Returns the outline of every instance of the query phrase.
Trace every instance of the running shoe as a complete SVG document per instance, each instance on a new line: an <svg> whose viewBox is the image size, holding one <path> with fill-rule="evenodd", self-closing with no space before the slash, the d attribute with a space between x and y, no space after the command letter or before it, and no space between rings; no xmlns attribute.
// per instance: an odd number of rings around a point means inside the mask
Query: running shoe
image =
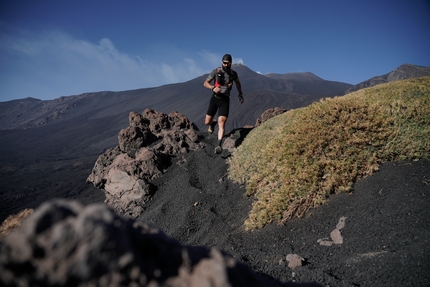
<svg viewBox="0 0 430 287"><path fill-rule="evenodd" d="M209 126L208 131L211 135L214 131L215 126L217 122L215 121L213 121Z"/></svg>
<svg viewBox="0 0 430 287"><path fill-rule="evenodd" d="M223 150L221 146L217 146L215 149L215 154L220 154L222 151Z"/></svg>

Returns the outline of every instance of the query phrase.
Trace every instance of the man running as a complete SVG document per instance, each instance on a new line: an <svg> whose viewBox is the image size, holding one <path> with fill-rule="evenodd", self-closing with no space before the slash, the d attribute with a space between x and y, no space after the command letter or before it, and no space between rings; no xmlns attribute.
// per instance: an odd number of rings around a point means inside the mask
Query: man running
<svg viewBox="0 0 430 287"><path fill-rule="evenodd" d="M242 104L244 101L241 86L237 73L231 69L232 61L232 56L229 54L225 54L222 59L222 67L216 68L210 73L204 83L204 87L213 91L213 94L211 98L205 119L205 124L209 126L208 131L209 133L213 133L215 125L218 123L219 130L218 131L218 145L215 149L215 153L220 154L222 151L222 142L225 132L225 125L229 115L230 97L230 92L233 86L233 82L235 82L238 93L239 100ZM218 110L218 121L213 121L213 118ZM210 83L214 81L213 85Z"/></svg>

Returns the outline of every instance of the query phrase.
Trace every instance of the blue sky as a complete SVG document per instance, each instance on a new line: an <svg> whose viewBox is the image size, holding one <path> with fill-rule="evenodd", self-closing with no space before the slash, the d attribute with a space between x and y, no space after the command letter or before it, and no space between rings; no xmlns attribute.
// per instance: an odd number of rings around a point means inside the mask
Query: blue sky
<svg viewBox="0 0 430 287"><path fill-rule="evenodd" d="M324 79L355 84L375 76L385 74L405 63L430 66L430 0L327 0L213 1L125 0L121 1L79 0L2 0L0 4L0 101L31 97L45 100L88 92L129 90L187 81L210 71L220 65L222 54L231 53L235 62L239 62L260 73L270 73L311 72Z"/></svg>

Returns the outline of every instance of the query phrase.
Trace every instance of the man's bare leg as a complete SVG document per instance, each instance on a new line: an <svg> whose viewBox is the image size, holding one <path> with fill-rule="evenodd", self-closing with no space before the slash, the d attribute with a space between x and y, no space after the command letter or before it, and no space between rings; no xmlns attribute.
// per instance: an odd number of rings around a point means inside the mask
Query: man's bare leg
<svg viewBox="0 0 430 287"><path fill-rule="evenodd" d="M216 120L214 123L213 118L214 117L207 115L206 114L205 120L205 124L208 125L209 125L208 131L211 135L213 133L215 125L216 125Z"/></svg>
<svg viewBox="0 0 430 287"><path fill-rule="evenodd" d="M205 125L210 125L212 123L213 119L213 117L208 115L206 115L205 120Z"/></svg>
<svg viewBox="0 0 430 287"><path fill-rule="evenodd" d="M220 116L219 118L218 116L218 127L219 125L218 134L218 145L215 150L216 153L221 153L222 151L222 142L225 132L225 127L227 119L228 118L224 116Z"/></svg>
<svg viewBox="0 0 430 287"><path fill-rule="evenodd" d="M218 124L219 128L218 133L218 139L220 142L223 138L225 133L225 124L226 126L227 117L223 116L219 116L221 117L218 117Z"/></svg>

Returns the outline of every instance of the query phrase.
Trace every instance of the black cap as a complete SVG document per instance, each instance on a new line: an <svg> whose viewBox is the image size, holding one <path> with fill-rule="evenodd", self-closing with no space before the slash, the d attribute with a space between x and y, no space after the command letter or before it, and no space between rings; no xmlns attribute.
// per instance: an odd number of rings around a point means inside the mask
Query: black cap
<svg viewBox="0 0 430 287"><path fill-rule="evenodd" d="M229 54L225 54L222 59L222 61L225 61L232 62L232 56Z"/></svg>

